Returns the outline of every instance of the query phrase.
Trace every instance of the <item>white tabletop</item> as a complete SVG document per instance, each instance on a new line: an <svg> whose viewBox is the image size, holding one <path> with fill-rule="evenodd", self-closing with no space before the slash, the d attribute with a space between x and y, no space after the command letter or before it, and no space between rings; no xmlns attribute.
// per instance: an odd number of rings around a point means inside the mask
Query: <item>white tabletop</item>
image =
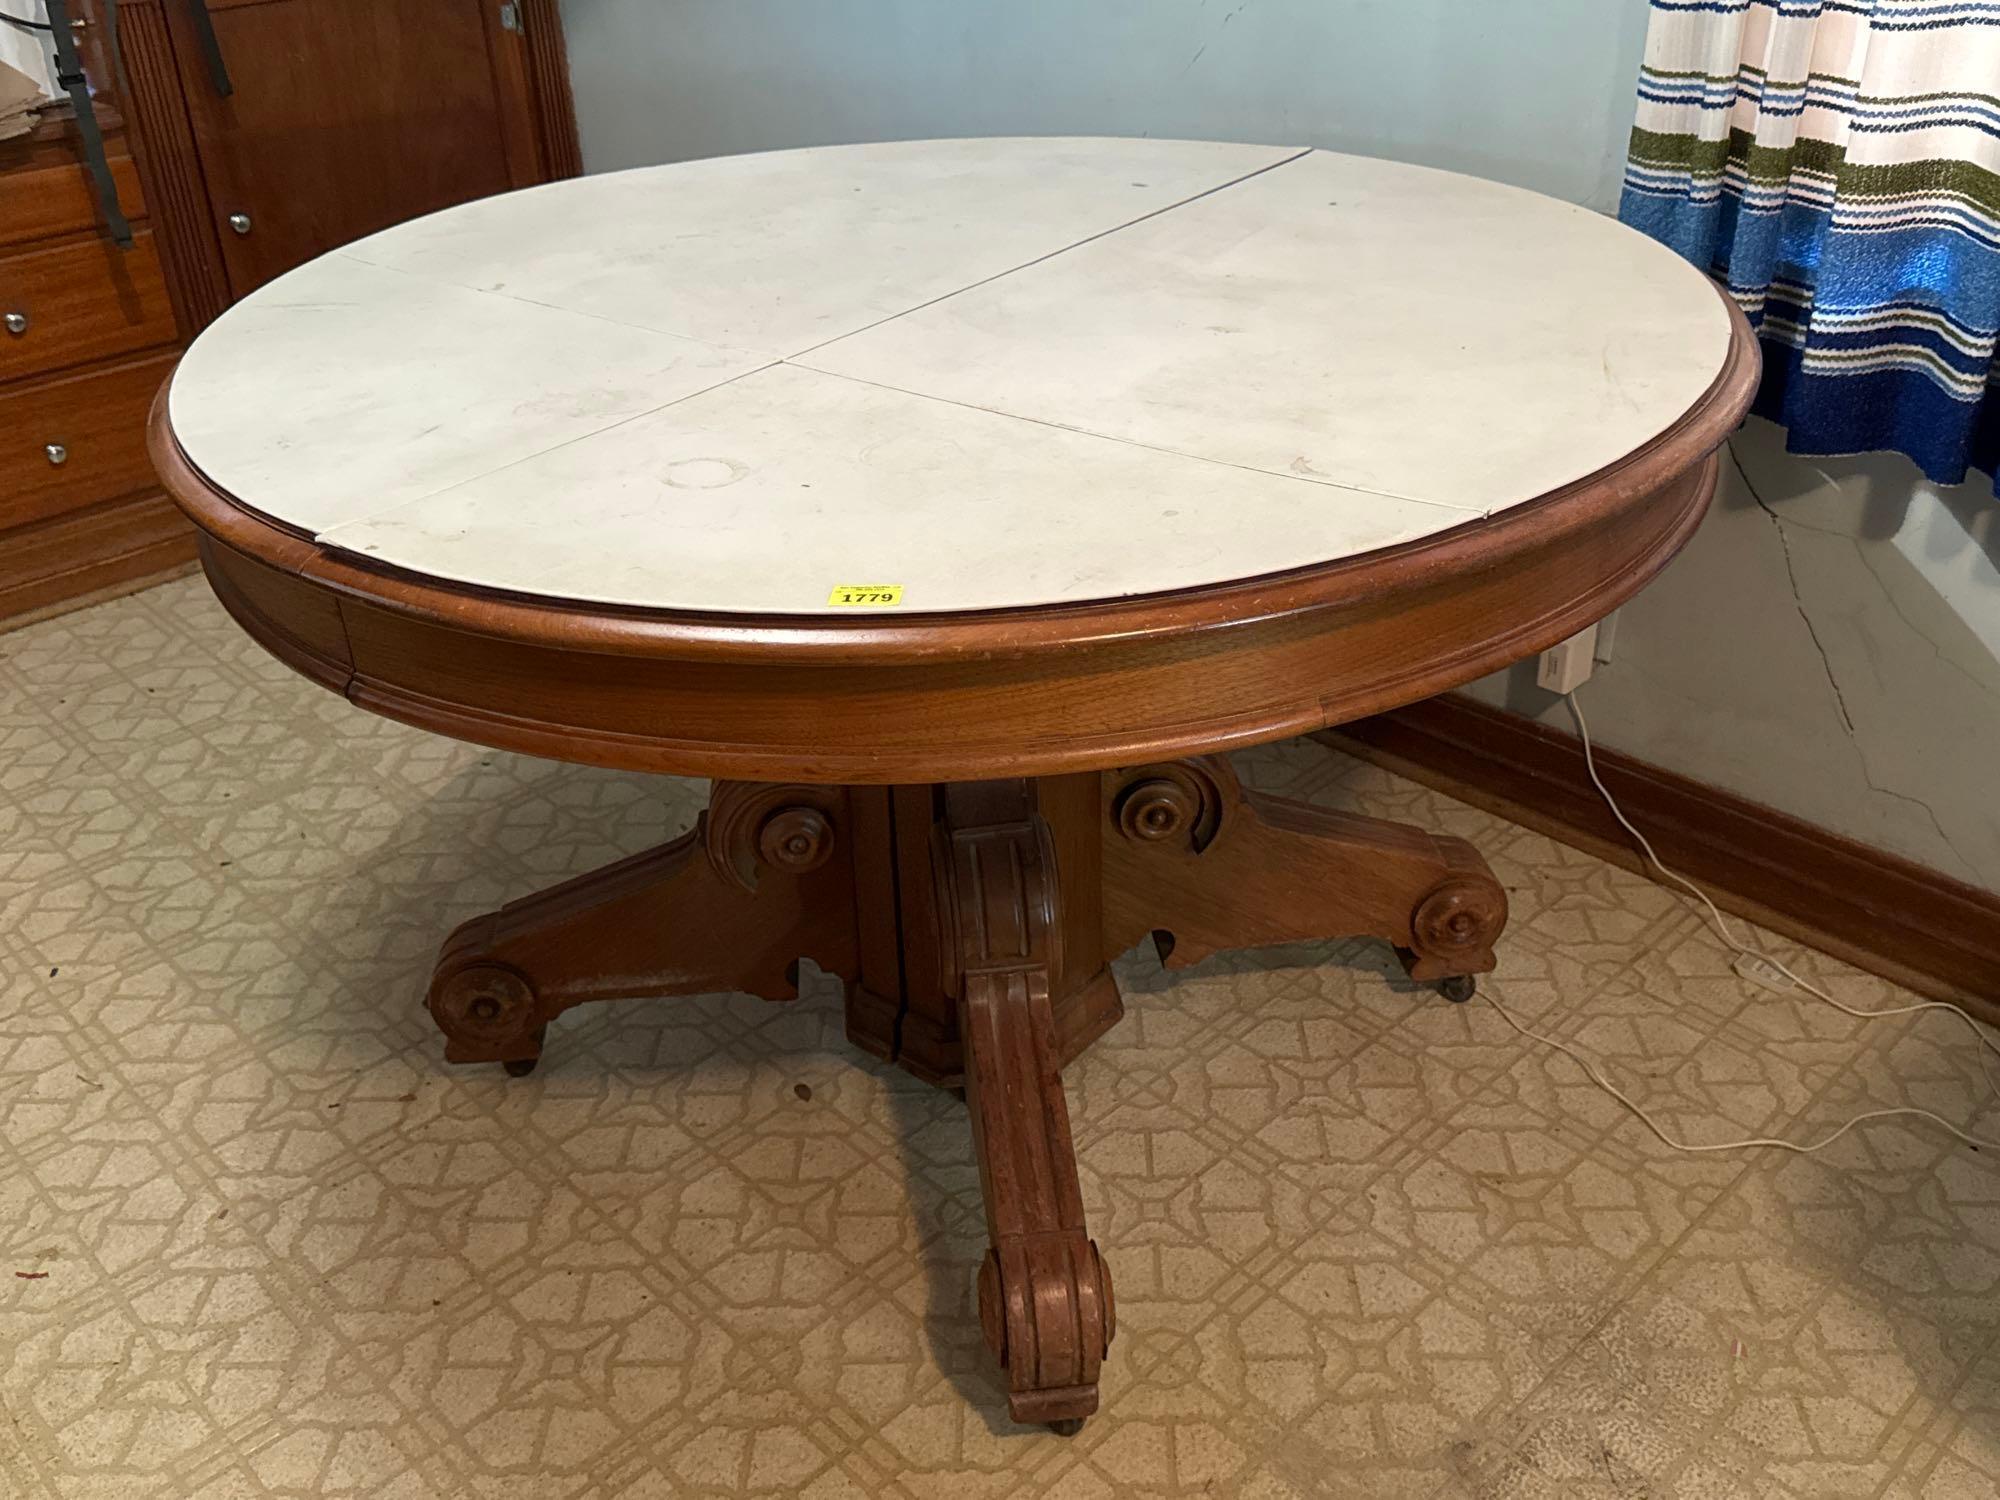
<svg viewBox="0 0 2000 1500"><path fill-rule="evenodd" d="M237 304L197 339L173 378L169 417L190 462L239 500L343 550L441 578L533 595L659 608L806 614L851 612L831 602L844 586L893 586L900 612L952 611L1103 599L1218 583L1339 559L1461 526L1605 468L1657 436L1696 405L1725 364L1731 325L1707 278L1653 241L1591 212L1518 189L1413 166L1293 148L1131 140L1013 139L883 144L734 157L578 179L473 203L394 228L296 269Z"/></svg>

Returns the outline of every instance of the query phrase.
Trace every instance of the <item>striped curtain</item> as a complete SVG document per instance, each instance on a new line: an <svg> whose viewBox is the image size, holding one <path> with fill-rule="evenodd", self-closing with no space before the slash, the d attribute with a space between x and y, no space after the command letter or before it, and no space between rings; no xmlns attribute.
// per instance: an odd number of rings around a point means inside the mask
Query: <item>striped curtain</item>
<svg viewBox="0 0 2000 1500"><path fill-rule="evenodd" d="M1678 250L1724 282L1761 333L1767 372L1756 409L1787 426L1792 452L1823 455L1887 448L1909 454L1935 482L1956 483L1974 466L1992 473L2000 456L2000 397L1996 397L1996 339L2000 337L2000 0L1655 0L1620 218Z"/></svg>

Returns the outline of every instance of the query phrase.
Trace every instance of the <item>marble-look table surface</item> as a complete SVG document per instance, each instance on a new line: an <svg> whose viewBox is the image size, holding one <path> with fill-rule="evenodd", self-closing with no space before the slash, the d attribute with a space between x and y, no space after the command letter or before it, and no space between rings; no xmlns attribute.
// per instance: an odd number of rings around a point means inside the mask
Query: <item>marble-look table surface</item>
<svg viewBox="0 0 2000 1500"><path fill-rule="evenodd" d="M905 613L1072 603L1184 589L1325 563L1473 523L1610 466L1676 424L1722 371L1732 335L1724 304L1705 277L1666 249L1598 214L1522 190L1415 166L1295 148L1143 140L1003 139L879 144L734 157L580 178L475 202L365 238L287 274L238 303L196 340L173 377L168 414L186 457L224 491L331 547L441 579L529 595L675 610L819 614L843 585L894 585Z"/></svg>

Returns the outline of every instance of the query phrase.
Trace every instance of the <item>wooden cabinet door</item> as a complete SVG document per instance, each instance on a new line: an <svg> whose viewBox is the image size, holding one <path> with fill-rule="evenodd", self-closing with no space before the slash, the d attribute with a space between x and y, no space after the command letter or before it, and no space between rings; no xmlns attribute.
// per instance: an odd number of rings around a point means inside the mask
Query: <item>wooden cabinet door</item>
<svg viewBox="0 0 2000 1500"><path fill-rule="evenodd" d="M326 250L423 213L556 175L540 157L519 8L496 0L205 0L233 92L225 98L215 85L192 7L201 0L169 0L165 6L181 90L231 297L236 297Z"/></svg>

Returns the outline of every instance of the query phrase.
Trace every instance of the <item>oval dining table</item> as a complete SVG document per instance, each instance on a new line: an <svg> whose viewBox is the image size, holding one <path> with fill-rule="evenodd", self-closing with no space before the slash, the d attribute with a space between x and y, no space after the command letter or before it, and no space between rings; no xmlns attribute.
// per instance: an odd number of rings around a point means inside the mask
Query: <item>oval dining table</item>
<svg viewBox="0 0 2000 1500"><path fill-rule="evenodd" d="M1320 150L1158 140L1004 139L877 144L739 156L582 178L486 199L392 228L307 263L237 303L193 342L154 409L151 449L224 607L276 657L364 709L463 740L590 765L714 778L709 807L691 835L473 919L446 937L427 995L450 1061L532 1069L554 1017L581 1002L728 992L793 999L803 958L842 980L851 1042L939 1086L964 1090L988 1217L977 1309L1017 1419L1071 1431L1097 1407L1100 1366L1116 1325L1110 1271L1088 1231L1059 1069L1121 1018L1110 962L1149 936L1170 969L1233 947L1356 935L1390 943L1410 975L1461 1001L1495 961L1507 900L1478 851L1462 840L1244 790L1225 752L1334 725L1440 692L1568 638L1640 590L1694 532L1759 375L1755 340L1733 303L1674 253L1594 212L1490 181Z"/></svg>

